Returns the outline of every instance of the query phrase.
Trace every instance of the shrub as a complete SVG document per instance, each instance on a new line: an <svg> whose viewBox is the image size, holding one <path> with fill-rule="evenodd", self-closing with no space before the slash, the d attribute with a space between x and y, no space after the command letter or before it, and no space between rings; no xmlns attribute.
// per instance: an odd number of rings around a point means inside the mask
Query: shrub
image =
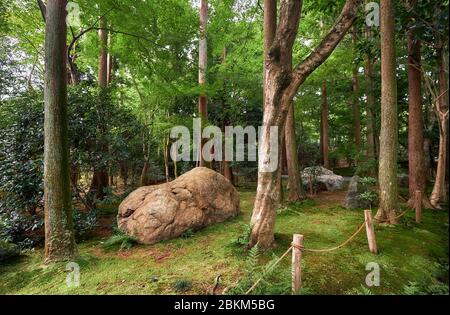
<svg viewBox="0 0 450 315"><path fill-rule="evenodd" d="M19 247L13 244L0 240L0 263L11 259L16 257L20 255L20 251Z"/></svg>

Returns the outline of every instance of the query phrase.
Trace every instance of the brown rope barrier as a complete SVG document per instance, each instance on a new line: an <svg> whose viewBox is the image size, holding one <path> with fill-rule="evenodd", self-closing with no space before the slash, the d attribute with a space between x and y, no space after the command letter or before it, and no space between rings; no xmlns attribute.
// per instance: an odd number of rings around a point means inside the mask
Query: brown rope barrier
<svg viewBox="0 0 450 315"><path fill-rule="evenodd" d="M333 251L340 248L344 247L346 245L352 240L361 232L364 227L366 223L366 221L364 221L354 233L345 241L339 245L331 248L321 249L310 249L306 248L302 249L305 251L314 252L328 252Z"/></svg>
<svg viewBox="0 0 450 315"><path fill-rule="evenodd" d="M275 267L280 261L284 259L284 257L291 251L293 247L291 247L293 246L289 247L287 251L271 266L271 269ZM247 295L261 282L265 275L264 275L256 281L249 290L246 291L245 295Z"/></svg>
<svg viewBox="0 0 450 315"><path fill-rule="evenodd" d="M291 245L288 249L271 267L271 269L275 267L280 261L284 259L289 252L294 248L298 249L302 251L317 252L328 252L341 248L347 244L357 236L361 231L364 227L366 223L366 221L364 221L358 229L345 241L341 244L332 248L324 249L308 249L301 245L296 245L298 244L291 243ZM263 280L264 276L264 275L256 281L246 292L245 295L247 295Z"/></svg>
<svg viewBox="0 0 450 315"><path fill-rule="evenodd" d="M396 220L397 220L404 216L405 214L411 210L411 208L408 208L402 212L398 215L393 218ZM390 221L387 219L382 220L376 219L375 220L379 223L385 223Z"/></svg>

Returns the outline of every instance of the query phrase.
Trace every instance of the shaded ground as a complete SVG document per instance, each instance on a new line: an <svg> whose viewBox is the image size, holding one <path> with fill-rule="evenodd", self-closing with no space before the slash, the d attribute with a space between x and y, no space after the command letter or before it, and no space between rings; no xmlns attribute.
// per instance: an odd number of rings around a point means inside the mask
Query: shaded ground
<svg viewBox="0 0 450 315"><path fill-rule="evenodd" d="M139 245L127 250L105 250L101 244L113 233L110 225L114 222L115 206L103 209L104 215L92 239L79 244L80 288L68 288L65 282L67 274L64 263L49 267L42 267L43 250L37 250L16 261L0 267L0 294L173 294L177 293L194 294L210 294L217 276L222 275L219 291L245 278L248 267L248 253L230 244L243 233L250 218L254 197L254 190L241 190L241 203L242 213L236 218L195 233L189 237L177 239L150 246ZM443 283L448 287L448 211L424 210L423 225L417 225L413 220L413 213L409 212L397 226L380 225L375 228L380 255L373 255L368 252L365 234L361 233L348 246L329 253L305 253L303 264L304 293L315 294L389 294L418 293L433 285L441 290ZM362 210L346 210L340 207L346 192L321 192L310 200L290 205L281 211L277 219L276 234L277 247L273 251L259 255L258 264L263 265L275 255L280 255L288 248L294 233L305 235L305 248L326 248L335 246L348 238L364 220ZM271 282L280 284L276 292L290 294L290 258L286 258L277 268L277 276ZM379 263L381 270L381 286L369 289L365 288L366 265L369 261ZM272 293L269 284L262 284L261 292Z"/></svg>

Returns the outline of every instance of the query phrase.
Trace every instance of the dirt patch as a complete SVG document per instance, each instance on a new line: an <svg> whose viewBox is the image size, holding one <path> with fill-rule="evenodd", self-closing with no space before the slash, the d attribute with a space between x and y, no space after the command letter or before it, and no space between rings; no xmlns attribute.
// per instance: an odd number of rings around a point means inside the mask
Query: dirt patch
<svg viewBox="0 0 450 315"><path fill-rule="evenodd" d="M113 227L115 221L115 217L113 216L103 216L99 218L99 221L97 226L92 232L92 236L95 237L104 238L108 238L114 234Z"/></svg>
<svg viewBox="0 0 450 315"><path fill-rule="evenodd" d="M343 202L347 193L345 190L341 190L343 191L336 191L332 192L328 191L323 191L313 196L308 196L308 197L316 202L318 208L327 208L335 206L340 206Z"/></svg>

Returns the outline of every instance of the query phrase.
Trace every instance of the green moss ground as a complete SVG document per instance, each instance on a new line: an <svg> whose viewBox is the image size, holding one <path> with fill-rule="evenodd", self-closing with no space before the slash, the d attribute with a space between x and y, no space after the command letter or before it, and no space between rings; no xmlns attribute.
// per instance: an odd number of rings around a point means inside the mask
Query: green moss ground
<svg viewBox="0 0 450 315"><path fill-rule="evenodd" d="M80 288L68 288L64 282L68 273L65 269L65 264L59 264L49 267L43 267L43 250L37 250L0 267L0 294L209 294L217 275L222 274L221 288L229 286L245 275L247 252L229 244L241 234L250 218L254 197L254 190L241 190L241 203L242 213L236 218L194 233L191 237L177 239L150 246L139 245L127 250L106 250L101 246L108 236L88 240L78 245L80 257L77 261L81 269ZM414 212L409 212L397 226L376 226L377 243L380 251L379 255L373 255L368 252L364 230L347 247L328 253L304 252L303 269L304 286L309 294L404 294L406 285L425 287L448 284L448 210L424 210L423 224L418 225L413 221ZM305 248L327 248L338 244L350 236L364 220L362 210L345 210L339 206L343 193L335 195L323 193L310 200L290 205L280 213L277 219L276 234L277 247L273 251L260 255L258 263L263 264L272 258L273 254L280 255L288 248L294 233L305 235ZM381 286L368 290L364 289L367 272L365 268L368 262L377 262L381 268ZM290 273L290 256L279 265L278 280L289 285ZM114 206L104 210L105 215L113 215ZM419 293L420 289L411 292Z"/></svg>

